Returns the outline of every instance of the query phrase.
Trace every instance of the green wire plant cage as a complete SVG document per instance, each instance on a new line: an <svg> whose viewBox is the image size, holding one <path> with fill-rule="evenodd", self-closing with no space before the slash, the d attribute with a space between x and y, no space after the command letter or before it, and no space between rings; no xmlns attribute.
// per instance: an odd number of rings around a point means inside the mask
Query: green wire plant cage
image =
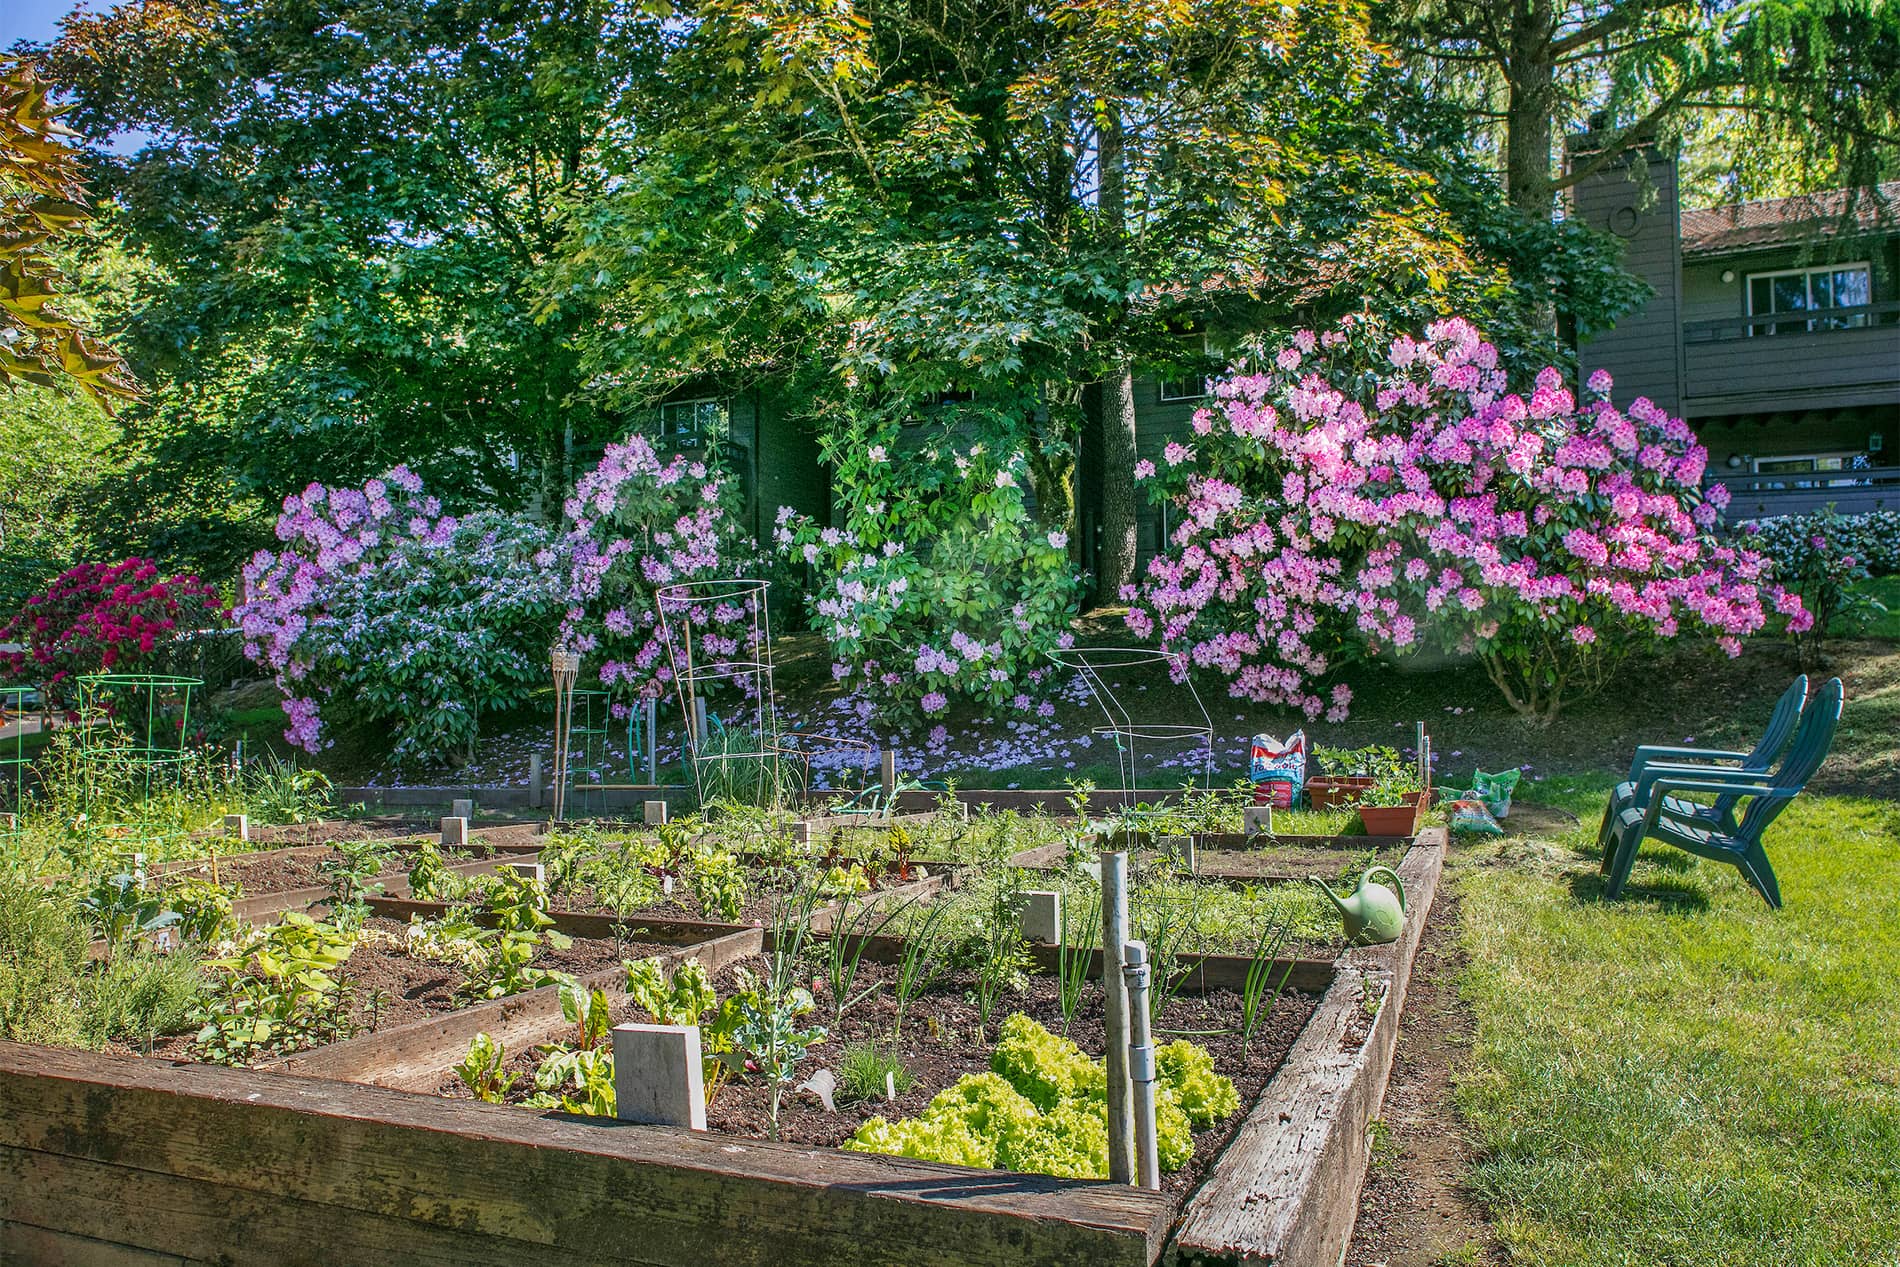
<svg viewBox="0 0 1900 1267"><path fill-rule="evenodd" d="M28 716L29 708L37 701L37 692L29 686L0 687L0 843L11 840L23 834L21 825L30 763L26 741L31 721Z"/></svg>
<svg viewBox="0 0 1900 1267"><path fill-rule="evenodd" d="M98 834L126 839L135 850L175 833L162 830L147 811L154 796L181 788L199 756L191 728L193 696L204 684L199 678L163 674L95 674L78 677L79 758L84 780L84 794ZM121 808L137 811L130 820L119 817Z"/></svg>
<svg viewBox="0 0 1900 1267"><path fill-rule="evenodd" d="M656 777L649 702L620 703L606 690L572 690L570 694L567 760L562 771L566 780L565 804L584 815L607 816L607 792L651 785Z"/></svg>

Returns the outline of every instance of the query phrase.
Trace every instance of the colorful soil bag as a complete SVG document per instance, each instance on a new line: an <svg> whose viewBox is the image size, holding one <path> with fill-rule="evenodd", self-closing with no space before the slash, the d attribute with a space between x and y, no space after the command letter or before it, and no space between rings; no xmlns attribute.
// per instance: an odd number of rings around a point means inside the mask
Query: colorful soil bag
<svg viewBox="0 0 1900 1267"><path fill-rule="evenodd" d="M1252 737L1249 776L1255 786L1254 805L1288 809L1297 804L1303 787L1307 748L1303 731L1294 731L1284 742L1271 735L1257 734Z"/></svg>
<svg viewBox="0 0 1900 1267"><path fill-rule="evenodd" d="M1504 834L1502 829L1485 804L1474 792L1468 791L1443 804L1450 830L1455 834L1470 834L1500 836Z"/></svg>
<svg viewBox="0 0 1900 1267"><path fill-rule="evenodd" d="M1501 820L1508 817L1513 792L1521 777L1521 771L1513 769L1497 774L1488 774L1480 770L1474 774L1472 787L1468 795L1482 800L1493 818Z"/></svg>

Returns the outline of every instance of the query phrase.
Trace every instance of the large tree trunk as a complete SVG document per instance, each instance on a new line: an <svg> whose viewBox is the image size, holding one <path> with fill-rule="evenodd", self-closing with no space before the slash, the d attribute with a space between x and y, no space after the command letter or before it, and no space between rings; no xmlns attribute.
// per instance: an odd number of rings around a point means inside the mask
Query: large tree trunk
<svg viewBox="0 0 1900 1267"><path fill-rule="evenodd" d="M1118 602L1122 587L1133 582L1136 556L1136 498L1134 470L1136 459L1136 424L1132 361L1125 355L1117 359L1101 387L1102 427L1099 573L1096 579L1097 601ZM1099 150L1100 177L1099 206L1104 240L1117 244L1124 236L1126 211L1125 162L1121 121L1111 108L1102 125Z"/></svg>
<svg viewBox="0 0 1900 1267"><path fill-rule="evenodd" d="M1505 153L1507 198L1515 209L1541 221L1550 218L1553 182L1551 171L1552 116L1556 101L1554 53L1552 46L1555 19L1550 0L1522 0L1507 7L1511 24L1508 34L1509 57L1505 69L1507 91Z"/></svg>

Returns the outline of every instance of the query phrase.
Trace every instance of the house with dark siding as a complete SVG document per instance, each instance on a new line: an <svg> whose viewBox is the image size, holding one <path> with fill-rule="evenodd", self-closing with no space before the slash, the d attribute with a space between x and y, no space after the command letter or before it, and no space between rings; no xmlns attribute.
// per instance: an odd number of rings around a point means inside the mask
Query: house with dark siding
<svg viewBox="0 0 1900 1267"><path fill-rule="evenodd" d="M1572 213L1625 244L1624 266L1645 281L1653 293L1645 304L1578 347L1580 375L1604 368L1613 375L1619 402L1641 395L1689 422L1712 456L1707 479L1730 487L1732 520L1803 511L1831 502L1844 512L1900 508L1900 207L1900 183L1707 208L1680 208L1675 161L1653 151L1594 171L1573 188Z"/></svg>

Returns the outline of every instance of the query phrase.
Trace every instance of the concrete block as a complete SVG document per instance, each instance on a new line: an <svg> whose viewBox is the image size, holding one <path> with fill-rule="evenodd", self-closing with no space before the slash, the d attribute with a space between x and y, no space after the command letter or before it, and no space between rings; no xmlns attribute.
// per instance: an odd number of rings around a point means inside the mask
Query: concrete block
<svg viewBox="0 0 1900 1267"><path fill-rule="evenodd" d="M467 798L453 799L451 811L452 816L471 821L475 816L475 803L473 799Z"/></svg>
<svg viewBox="0 0 1900 1267"><path fill-rule="evenodd" d="M700 1033L698 1025L673 1026L628 1023L612 1028L617 1118L628 1121L677 1126L704 1131L706 1126Z"/></svg>
<svg viewBox="0 0 1900 1267"><path fill-rule="evenodd" d="M1160 837L1157 843L1159 849L1165 854L1173 858L1182 868L1190 873L1197 871L1197 849L1196 838L1192 835L1170 835Z"/></svg>
<svg viewBox="0 0 1900 1267"><path fill-rule="evenodd" d="M1020 926L1023 937L1029 941L1047 944L1059 944L1063 937L1061 892L1056 891L1029 891L1024 894L1025 902L1020 919Z"/></svg>
<svg viewBox="0 0 1900 1267"><path fill-rule="evenodd" d="M1248 836L1273 832L1273 815L1271 806L1249 806L1243 808L1243 831Z"/></svg>
<svg viewBox="0 0 1900 1267"><path fill-rule="evenodd" d="M466 847L468 843L468 821L466 817L454 816L442 818L440 829L440 845L445 848L452 847L459 848Z"/></svg>
<svg viewBox="0 0 1900 1267"><path fill-rule="evenodd" d="M649 826L656 826L668 822L668 803L664 800L646 800L644 804L644 823Z"/></svg>
<svg viewBox="0 0 1900 1267"><path fill-rule="evenodd" d="M243 814L229 814L223 817L226 837L247 842L251 839L248 816Z"/></svg>
<svg viewBox="0 0 1900 1267"><path fill-rule="evenodd" d="M538 862L512 862L505 864L506 868L526 878L545 883L546 877L544 865Z"/></svg>

